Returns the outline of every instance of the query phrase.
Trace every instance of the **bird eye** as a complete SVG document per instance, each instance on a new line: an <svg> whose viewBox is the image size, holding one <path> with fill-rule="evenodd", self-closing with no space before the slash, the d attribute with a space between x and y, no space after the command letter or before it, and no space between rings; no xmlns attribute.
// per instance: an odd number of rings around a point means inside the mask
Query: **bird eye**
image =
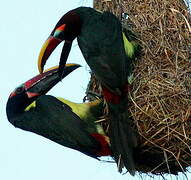
<svg viewBox="0 0 191 180"><path fill-rule="evenodd" d="M61 40L64 39L64 33L61 31L55 30L57 31L55 31L53 36L56 38Z"/></svg>
<svg viewBox="0 0 191 180"><path fill-rule="evenodd" d="M18 95L19 94L23 92L24 91L24 87L22 86L18 87L15 91Z"/></svg>

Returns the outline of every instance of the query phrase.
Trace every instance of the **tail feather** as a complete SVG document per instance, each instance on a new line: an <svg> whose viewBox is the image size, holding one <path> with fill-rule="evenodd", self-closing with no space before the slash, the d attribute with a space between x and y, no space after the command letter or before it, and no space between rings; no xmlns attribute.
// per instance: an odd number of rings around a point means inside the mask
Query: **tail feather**
<svg viewBox="0 0 191 180"><path fill-rule="evenodd" d="M121 156L122 162L129 172L130 174L134 176L135 174L135 165L133 155L133 149L136 145L135 138L132 128L128 125L127 122L125 124L127 124L124 128L124 122L123 121L125 117L122 117L118 123L119 123L119 132L120 132L119 136L121 139L121 148L122 148L121 152ZM124 116L123 114L122 116Z"/></svg>
<svg viewBox="0 0 191 180"><path fill-rule="evenodd" d="M110 117L110 135L111 147L114 158L118 165L118 168L119 172L122 172L123 165L124 165L131 175L135 175L135 165L133 157L133 149L136 145L136 138L133 130L131 126L131 120L128 116L127 108L125 111L115 111L117 110L121 110L121 104L117 105L113 105L109 105Z"/></svg>
<svg viewBox="0 0 191 180"><path fill-rule="evenodd" d="M109 130L110 140L111 145L112 153L116 162L120 161L119 160L119 156L121 153L120 145L121 143L119 137L120 136L119 133L119 125L118 121L114 120L115 119L114 116L111 116L110 119L110 126Z"/></svg>

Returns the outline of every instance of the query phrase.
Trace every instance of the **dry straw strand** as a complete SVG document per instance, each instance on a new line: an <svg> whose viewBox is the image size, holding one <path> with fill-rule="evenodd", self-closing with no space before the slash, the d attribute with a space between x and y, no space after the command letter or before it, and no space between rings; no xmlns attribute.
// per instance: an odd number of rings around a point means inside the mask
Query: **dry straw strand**
<svg viewBox="0 0 191 180"><path fill-rule="evenodd" d="M142 45L142 50L139 57L136 59L134 71L134 79L131 90L128 95L130 103L129 109L134 120L134 127L138 134L138 146L135 152L136 169L141 173L152 173L161 175L165 173L172 174L176 174L179 172L185 172L187 168L191 165L191 100L191 16L187 4L182 0L94 0L94 8L103 11L109 11L116 15L121 20L124 27L133 31L137 36L137 41ZM102 94L101 86L93 75L90 82L89 90L97 93ZM98 121L108 133L108 119L106 116L103 121ZM129 18L124 20L122 17L123 13L128 14Z"/></svg>

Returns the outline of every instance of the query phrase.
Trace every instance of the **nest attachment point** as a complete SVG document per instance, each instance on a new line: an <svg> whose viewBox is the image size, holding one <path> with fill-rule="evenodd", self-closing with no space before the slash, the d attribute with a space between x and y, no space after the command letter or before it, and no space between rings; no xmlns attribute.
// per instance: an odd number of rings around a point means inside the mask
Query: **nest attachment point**
<svg viewBox="0 0 191 180"><path fill-rule="evenodd" d="M136 59L133 75L134 79L131 90L128 95L129 97L129 109L134 120L134 127L138 134L138 146L134 153L135 155L136 170L141 173L164 174L164 173L173 174L180 172L185 172L191 164L191 17L187 3L183 0L109 0L94 0L94 8L102 11L107 10L112 12L121 20L124 27L132 30L137 36L137 41L142 45L142 51L140 57ZM101 95L100 84L92 74L92 76L87 90ZM107 133L108 130L108 120L100 122ZM124 13L129 18L123 17Z"/></svg>

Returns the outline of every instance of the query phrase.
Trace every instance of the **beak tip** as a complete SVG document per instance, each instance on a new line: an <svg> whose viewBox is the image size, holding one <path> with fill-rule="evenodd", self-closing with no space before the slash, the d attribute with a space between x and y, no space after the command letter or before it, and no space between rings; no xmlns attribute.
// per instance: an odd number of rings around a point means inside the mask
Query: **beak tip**
<svg viewBox="0 0 191 180"><path fill-rule="evenodd" d="M63 79L70 73L76 69L82 66L78 64L67 64L65 65L59 65L58 68L58 76L61 82L62 80Z"/></svg>
<svg viewBox="0 0 191 180"><path fill-rule="evenodd" d="M38 65L38 70L41 75L43 72L43 67L40 65Z"/></svg>
<svg viewBox="0 0 191 180"><path fill-rule="evenodd" d="M61 82L63 78L63 70L62 69L58 69L58 75Z"/></svg>

